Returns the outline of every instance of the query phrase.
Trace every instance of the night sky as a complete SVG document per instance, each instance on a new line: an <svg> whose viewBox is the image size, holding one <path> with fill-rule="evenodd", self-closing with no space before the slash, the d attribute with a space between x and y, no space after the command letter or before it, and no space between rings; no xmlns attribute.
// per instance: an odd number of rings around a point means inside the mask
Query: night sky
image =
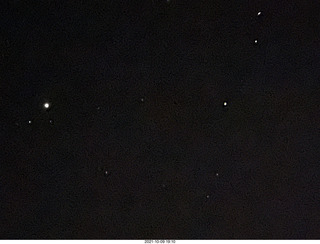
<svg viewBox="0 0 320 244"><path fill-rule="evenodd" d="M0 11L0 239L320 239L320 2L308 0L197 0L191 1L175 0L43 1L12 0L1 2Z"/></svg>

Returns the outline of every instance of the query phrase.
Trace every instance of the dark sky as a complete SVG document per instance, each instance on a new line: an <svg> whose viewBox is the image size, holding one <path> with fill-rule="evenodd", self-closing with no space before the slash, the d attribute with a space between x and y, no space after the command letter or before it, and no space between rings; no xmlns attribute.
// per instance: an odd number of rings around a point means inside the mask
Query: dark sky
<svg viewBox="0 0 320 244"><path fill-rule="evenodd" d="M200 0L78 1L15 1L1 2L0 15L0 239L270 239L320 239L320 234L320 26L320 1L270 0Z"/></svg>

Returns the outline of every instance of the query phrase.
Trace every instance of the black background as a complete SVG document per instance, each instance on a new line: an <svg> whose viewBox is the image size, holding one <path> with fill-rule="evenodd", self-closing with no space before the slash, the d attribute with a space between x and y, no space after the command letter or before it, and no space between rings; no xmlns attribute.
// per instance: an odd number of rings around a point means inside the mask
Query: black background
<svg viewBox="0 0 320 244"><path fill-rule="evenodd" d="M179 0L101 1L16 1L1 2L0 55L0 127L0 238L5 239L138 239L315 239L320 237L319 95L320 61L320 1L264 0L203 0L185 1ZM47 101L51 107L46 110L42 105Z"/></svg>

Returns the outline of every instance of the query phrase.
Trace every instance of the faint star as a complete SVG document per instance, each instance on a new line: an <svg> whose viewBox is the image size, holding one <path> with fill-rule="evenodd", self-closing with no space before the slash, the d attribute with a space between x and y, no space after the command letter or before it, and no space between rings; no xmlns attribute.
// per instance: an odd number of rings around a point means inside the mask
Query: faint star
<svg viewBox="0 0 320 244"><path fill-rule="evenodd" d="M30 124L33 122L30 120L27 122Z"/></svg>
<svg viewBox="0 0 320 244"><path fill-rule="evenodd" d="M49 123L52 124L53 124L53 120L49 120Z"/></svg>
<svg viewBox="0 0 320 244"><path fill-rule="evenodd" d="M144 98L139 99L142 101L140 102L144 102Z"/></svg>
<svg viewBox="0 0 320 244"><path fill-rule="evenodd" d="M260 13L259 11L257 15L260 16L261 15L261 11Z"/></svg>
<svg viewBox="0 0 320 244"><path fill-rule="evenodd" d="M216 174L217 178L219 175L217 172Z"/></svg>
<svg viewBox="0 0 320 244"><path fill-rule="evenodd" d="M210 198L210 195L207 195L206 197L207 199Z"/></svg>

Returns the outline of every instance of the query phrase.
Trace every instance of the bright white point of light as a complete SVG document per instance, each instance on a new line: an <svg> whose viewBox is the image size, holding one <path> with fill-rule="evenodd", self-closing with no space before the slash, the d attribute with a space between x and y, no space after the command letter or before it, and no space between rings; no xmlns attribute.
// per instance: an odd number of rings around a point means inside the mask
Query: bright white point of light
<svg viewBox="0 0 320 244"><path fill-rule="evenodd" d="M30 124L33 122L30 120L27 122Z"/></svg>
<svg viewBox="0 0 320 244"><path fill-rule="evenodd" d="M207 199L210 198L210 195L207 195L206 197Z"/></svg>
<svg viewBox="0 0 320 244"><path fill-rule="evenodd" d="M217 172L216 174L217 178L219 175Z"/></svg>
<svg viewBox="0 0 320 244"><path fill-rule="evenodd" d="M226 106L227 106L227 102L224 102L223 105Z"/></svg>
<svg viewBox="0 0 320 244"><path fill-rule="evenodd" d="M258 42L258 40L253 41L257 44Z"/></svg>
<svg viewBox="0 0 320 244"><path fill-rule="evenodd" d="M50 104L48 103L44 103L44 108L48 109L50 106Z"/></svg>
<svg viewBox="0 0 320 244"><path fill-rule="evenodd" d="M257 15L260 16L261 15L261 11L260 13L259 11Z"/></svg>
<svg viewBox="0 0 320 244"><path fill-rule="evenodd" d="M108 175L110 173L107 171L105 171L105 174Z"/></svg>

